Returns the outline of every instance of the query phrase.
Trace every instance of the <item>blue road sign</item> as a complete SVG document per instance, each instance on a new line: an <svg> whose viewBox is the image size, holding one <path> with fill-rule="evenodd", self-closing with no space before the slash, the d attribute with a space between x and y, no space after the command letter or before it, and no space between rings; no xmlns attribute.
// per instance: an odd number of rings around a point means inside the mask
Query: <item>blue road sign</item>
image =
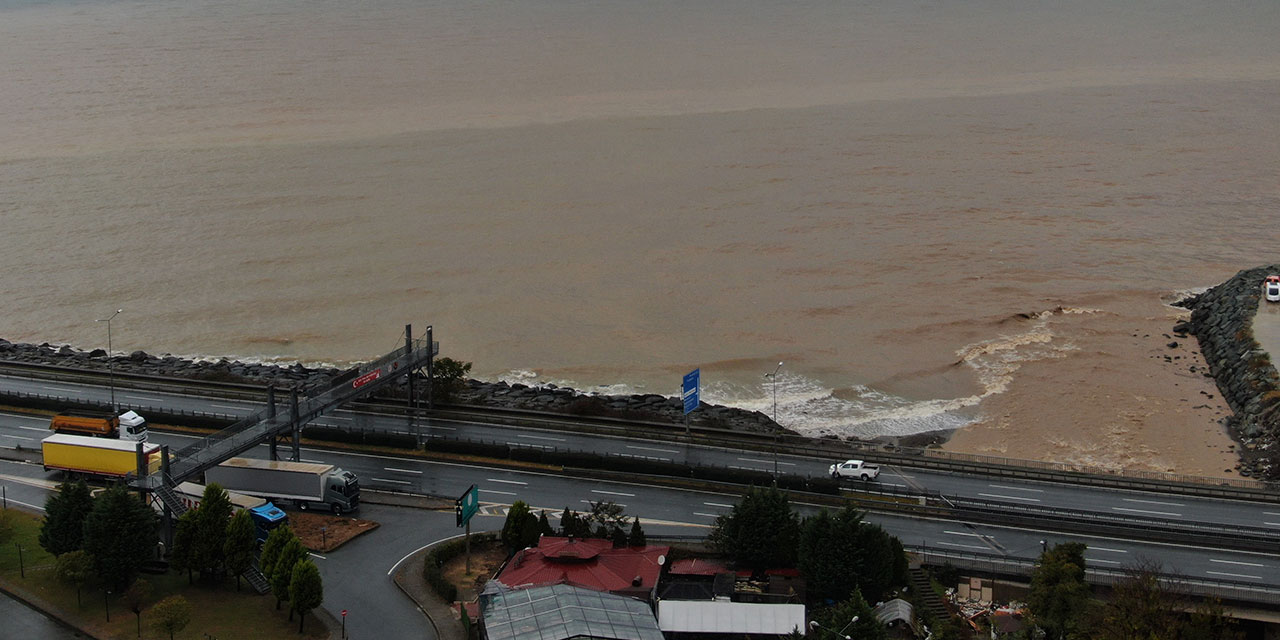
<svg viewBox="0 0 1280 640"><path fill-rule="evenodd" d="M478 510L478 486L473 484L467 491L455 500L456 526L459 527L464 526Z"/></svg>
<svg viewBox="0 0 1280 640"><path fill-rule="evenodd" d="M682 391L683 409L685 415L695 410L699 405L700 373L700 368L694 370L683 377Z"/></svg>

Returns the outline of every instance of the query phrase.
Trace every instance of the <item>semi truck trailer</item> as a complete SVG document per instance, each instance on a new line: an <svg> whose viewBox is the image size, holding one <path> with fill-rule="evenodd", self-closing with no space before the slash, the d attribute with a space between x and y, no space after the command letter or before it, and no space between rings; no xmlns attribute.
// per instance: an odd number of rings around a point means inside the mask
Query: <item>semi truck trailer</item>
<svg viewBox="0 0 1280 640"><path fill-rule="evenodd" d="M204 472L206 483L217 483L229 491L272 499L281 502L291 502L301 510L315 508L328 510L335 514L351 512L359 506L359 482L355 475L329 464L263 460L248 458L231 458Z"/></svg>
<svg viewBox="0 0 1280 640"><path fill-rule="evenodd" d="M227 491L233 510L233 514L247 509L255 527L255 537L259 543L264 542L270 531L280 526L288 524L288 515L265 498ZM188 510L195 510L202 502L205 486L190 482L182 482L172 489ZM152 506L159 513L163 514L164 510L163 502L152 497Z"/></svg>
<svg viewBox="0 0 1280 640"><path fill-rule="evenodd" d="M147 421L134 411L128 411L118 416L111 412L81 411L62 411L51 418L50 429L56 433L103 437L145 442L147 438Z"/></svg>
<svg viewBox="0 0 1280 640"><path fill-rule="evenodd" d="M119 478L138 469L136 442L95 437L61 434L55 434L42 440L43 465L45 470L60 470L66 473L112 479ZM161 464L160 445L143 443L143 454L148 474L157 472Z"/></svg>

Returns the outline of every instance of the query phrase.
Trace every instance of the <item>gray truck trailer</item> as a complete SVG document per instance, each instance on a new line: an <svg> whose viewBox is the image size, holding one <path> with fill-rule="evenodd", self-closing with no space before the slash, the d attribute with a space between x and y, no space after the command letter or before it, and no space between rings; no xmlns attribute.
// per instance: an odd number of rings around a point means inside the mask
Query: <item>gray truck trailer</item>
<svg viewBox="0 0 1280 640"><path fill-rule="evenodd" d="M328 510L335 514L349 513L359 506L359 482L355 475L329 464L263 460L250 458L231 458L205 472L206 483L216 483L229 491L271 499L279 503L293 502L301 511L313 508Z"/></svg>

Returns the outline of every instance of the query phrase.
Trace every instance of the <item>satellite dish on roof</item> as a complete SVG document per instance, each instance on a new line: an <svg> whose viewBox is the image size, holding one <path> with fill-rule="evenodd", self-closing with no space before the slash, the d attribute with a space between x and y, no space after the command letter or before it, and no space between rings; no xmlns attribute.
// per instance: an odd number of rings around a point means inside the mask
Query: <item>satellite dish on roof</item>
<svg viewBox="0 0 1280 640"><path fill-rule="evenodd" d="M665 563L666 559L665 555L659 555L658 559L657 560L657 564L662 567Z"/></svg>

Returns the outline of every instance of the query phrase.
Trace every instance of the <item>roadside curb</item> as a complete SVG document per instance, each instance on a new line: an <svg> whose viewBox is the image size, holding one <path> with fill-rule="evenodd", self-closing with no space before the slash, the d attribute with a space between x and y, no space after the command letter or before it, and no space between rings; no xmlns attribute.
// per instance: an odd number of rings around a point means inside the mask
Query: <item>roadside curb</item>
<svg viewBox="0 0 1280 640"><path fill-rule="evenodd" d="M0 591L12 598L22 603L31 609L39 612L54 622L70 631L84 636L93 640L104 640L99 636L95 635L84 628L76 626L60 616L55 612L42 606L40 602L26 597L20 593L9 588L4 584L0 582Z"/></svg>
<svg viewBox="0 0 1280 640"><path fill-rule="evenodd" d="M436 640L468 640L459 621L454 619L454 610L450 603L444 602L427 584L421 573L423 557L436 547L448 541L447 539L420 549L404 559L393 577L393 581L402 592L413 601L434 629Z"/></svg>

